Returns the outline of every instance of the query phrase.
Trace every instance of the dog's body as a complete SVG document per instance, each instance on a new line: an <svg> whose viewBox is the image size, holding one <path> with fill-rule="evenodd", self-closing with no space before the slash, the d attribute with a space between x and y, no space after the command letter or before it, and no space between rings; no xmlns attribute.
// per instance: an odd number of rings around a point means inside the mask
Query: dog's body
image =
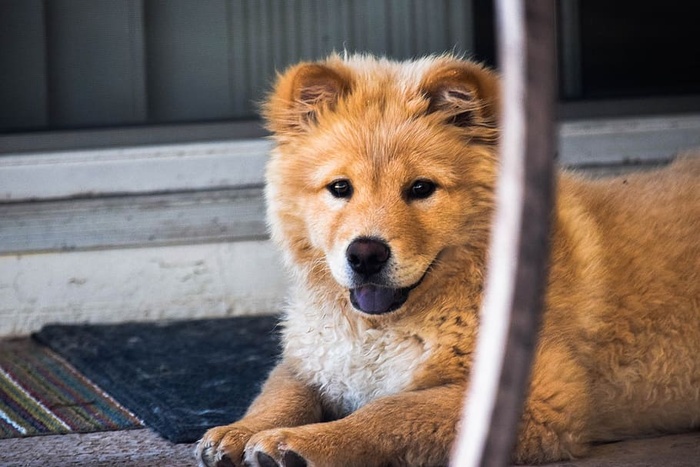
<svg viewBox="0 0 700 467"><path fill-rule="evenodd" d="M446 56L403 63L358 56L295 66L281 76L264 112L277 143L267 169L267 195L272 238L282 248L295 285L284 317L284 356L243 420L208 431L198 446L201 465L277 465L298 466L445 465L457 428L476 341L497 170L498 81L492 73L475 64ZM540 462L582 456L591 442L698 428L700 418L700 158L688 158L659 171L594 182L563 173L558 180L545 315L514 459L520 462Z"/></svg>

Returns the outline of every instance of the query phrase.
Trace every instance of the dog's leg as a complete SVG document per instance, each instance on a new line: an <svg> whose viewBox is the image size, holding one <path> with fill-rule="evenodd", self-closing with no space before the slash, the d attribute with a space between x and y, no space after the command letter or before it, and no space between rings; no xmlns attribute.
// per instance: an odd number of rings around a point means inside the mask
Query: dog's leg
<svg viewBox="0 0 700 467"><path fill-rule="evenodd" d="M242 465L243 450L247 442L255 433L273 428L295 426L319 422L322 415L321 405L317 393L294 378L291 372L282 363L272 371L260 394L254 401L244 417L239 421L230 425L213 428L207 431L197 445L196 454L200 467L238 467Z"/></svg>
<svg viewBox="0 0 700 467"><path fill-rule="evenodd" d="M245 459L248 465L258 467L339 466L350 467L354 466L419 465L446 465L455 436L465 390L463 385L450 385L388 396L371 402L343 419L325 423L319 423L291 428L281 428L264 431L253 436L245 448Z"/></svg>
<svg viewBox="0 0 700 467"><path fill-rule="evenodd" d="M578 458L586 454L590 440L590 427L591 401L589 377L586 371L577 362L574 352L563 345L542 343L533 368L530 393L525 403L515 452L514 461L519 464L531 464Z"/></svg>

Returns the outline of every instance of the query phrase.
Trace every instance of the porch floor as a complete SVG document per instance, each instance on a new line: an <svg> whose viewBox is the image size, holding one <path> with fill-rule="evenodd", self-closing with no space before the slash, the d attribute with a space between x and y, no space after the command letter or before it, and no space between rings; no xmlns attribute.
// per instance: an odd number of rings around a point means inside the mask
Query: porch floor
<svg viewBox="0 0 700 467"><path fill-rule="evenodd" d="M141 467L146 466L195 467L196 463L193 456L194 444L172 444L148 429L138 429L125 431L79 434L58 435L0 440L0 464L4 467L25 467L41 465L87 467ZM590 457L581 460L551 464L560 467L649 467L653 466L676 467L697 467L700 463L700 432L628 441L597 446L593 450Z"/></svg>

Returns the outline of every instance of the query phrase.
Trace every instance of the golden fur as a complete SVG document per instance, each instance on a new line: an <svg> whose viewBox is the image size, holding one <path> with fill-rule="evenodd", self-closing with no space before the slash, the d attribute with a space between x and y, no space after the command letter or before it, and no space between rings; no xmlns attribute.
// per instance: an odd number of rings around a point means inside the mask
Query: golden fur
<svg viewBox="0 0 700 467"><path fill-rule="evenodd" d="M498 77L477 64L449 57L433 57L402 63L366 56L332 57L323 62L297 64L281 76L263 111L276 143L267 171L267 197L272 238L281 248L294 282L284 320L283 358L242 421L208 431L198 445L200 465L304 465L325 466L446 465L457 428L476 341L497 170ZM583 456L591 442L698 428L700 417L700 158L688 157L662 170L596 181L563 172L558 178L545 316L514 457L516 462L542 462ZM350 252L358 238L361 259L382 257L382 272L355 271ZM368 257L362 248L375 248Z"/></svg>

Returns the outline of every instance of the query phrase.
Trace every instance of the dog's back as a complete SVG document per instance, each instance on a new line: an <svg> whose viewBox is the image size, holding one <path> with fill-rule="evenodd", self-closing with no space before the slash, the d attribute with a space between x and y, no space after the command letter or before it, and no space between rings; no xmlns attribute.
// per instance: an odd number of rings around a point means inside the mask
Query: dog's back
<svg viewBox="0 0 700 467"><path fill-rule="evenodd" d="M641 434L688 429L700 423L700 326L700 157L690 156L680 159L664 169L595 181L585 181L564 176L561 182L557 227L560 233L556 241L554 267L572 267L567 275L558 270L556 282L551 284L548 321L553 324L554 335L572 333L570 342L574 342L576 358L592 377L590 435L593 440L607 440ZM567 256L564 266L558 266L556 256ZM576 301L578 311L574 314L568 305Z"/></svg>

